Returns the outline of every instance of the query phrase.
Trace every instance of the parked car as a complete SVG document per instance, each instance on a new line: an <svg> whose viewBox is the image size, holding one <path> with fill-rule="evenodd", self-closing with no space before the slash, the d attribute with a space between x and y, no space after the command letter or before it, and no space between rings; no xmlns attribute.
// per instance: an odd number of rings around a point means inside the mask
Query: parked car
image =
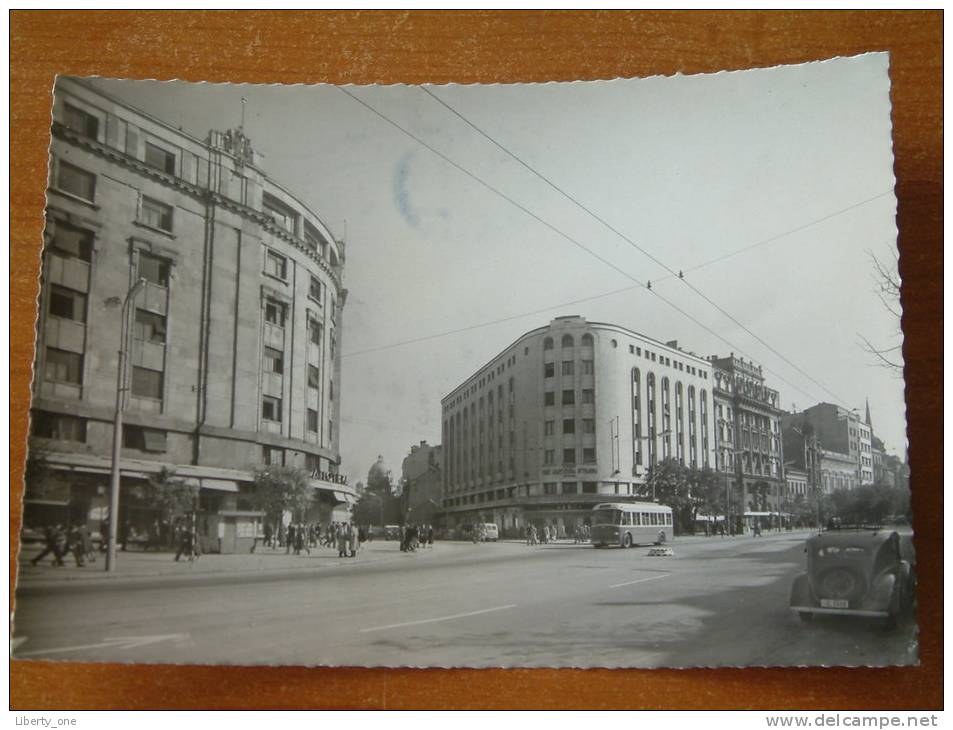
<svg viewBox="0 0 953 730"><path fill-rule="evenodd" d="M400 525L385 525L383 529L384 539L387 540L400 540Z"/></svg>
<svg viewBox="0 0 953 730"><path fill-rule="evenodd" d="M482 523L482 540L495 542L499 540L499 531L498 526L494 523Z"/></svg>
<svg viewBox="0 0 953 730"><path fill-rule="evenodd" d="M887 627L892 627L903 612L910 609L915 599L915 573L912 564L902 557L898 532L882 530L842 531L817 534L806 541L807 570L796 578L791 589L790 608L797 612L802 621L809 621L819 614L834 614L883 619Z"/></svg>

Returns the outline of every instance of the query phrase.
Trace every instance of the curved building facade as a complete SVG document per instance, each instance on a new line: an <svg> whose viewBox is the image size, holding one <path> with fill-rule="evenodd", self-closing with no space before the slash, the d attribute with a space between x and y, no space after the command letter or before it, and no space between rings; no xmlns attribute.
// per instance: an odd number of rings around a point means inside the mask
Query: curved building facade
<svg viewBox="0 0 953 730"><path fill-rule="evenodd" d="M450 527L481 521L494 521L510 534L516 534L529 522L554 525L567 531L588 521L593 504L608 501L634 501L645 498L645 481L649 466L670 457L697 468L714 467L711 363L704 358L621 327L575 316L555 318L549 325L527 332L442 399L442 422L444 481L443 506Z"/></svg>
<svg viewBox="0 0 953 730"><path fill-rule="evenodd" d="M266 463L304 467L329 510L349 503L352 493L339 473L340 357L345 249L315 212L293 193L267 177L243 130L213 131L199 140L76 79L60 79L55 88L49 185L33 388L31 452L41 455L49 477L29 487L24 505L27 525L65 507L70 521L101 518L107 500L123 300L129 295L128 365L121 452L123 525L138 522L133 486L165 466L199 487L204 511L211 513L248 510L246 494L255 468Z"/></svg>

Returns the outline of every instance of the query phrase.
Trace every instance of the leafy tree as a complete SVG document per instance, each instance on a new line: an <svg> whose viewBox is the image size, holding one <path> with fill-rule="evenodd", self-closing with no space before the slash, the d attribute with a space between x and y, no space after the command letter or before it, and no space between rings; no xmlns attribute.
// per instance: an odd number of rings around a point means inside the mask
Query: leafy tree
<svg viewBox="0 0 953 730"><path fill-rule="evenodd" d="M699 508L709 515L722 515L725 511L725 498L726 494L724 478L709 467L701 469L690 469L688 477L693 498ZM698 515L696 510L692 520Z"/></svg>
<svg viewBox="0 0 953 730"><path fill-rule="evenodd" d="M255 469L254 485L251 500L254 505L265 514L265 519L275 526L280 525L284 512L290 512L294 519L302 519L304 514L313 502L313 493L309 485L308 473L301 469L293 466L270 465Z"/></svg>
<svg viewBox="0 0 953 730"><path fill-rule="evenodd" d="M688 475L688 470L673 458L668 458L651 467L648 472L646 482L647 491L653 493L657 501L672 508L675 519L680 525L693 524L693 511L698 510L691 497Z"/></svg>
<svg viewBox="0 0 953 730"><path fill-rule="evenodd" d="M160 510L164 518L170 522L176 518L195 510L197 506L199 487L187 484L184 480L175 476L175 471L164 466L156 476L151 478L144 487L141 497L151 506Z"/></svg>

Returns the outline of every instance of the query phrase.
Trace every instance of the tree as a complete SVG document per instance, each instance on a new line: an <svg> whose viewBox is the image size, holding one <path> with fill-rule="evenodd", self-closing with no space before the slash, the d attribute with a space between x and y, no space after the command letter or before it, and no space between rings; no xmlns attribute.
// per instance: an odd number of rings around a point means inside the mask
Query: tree
<svg viewBox="0 0 953 730"><path fill-rule="evenodd" d="M725 514L725 484L724 479L708 466L700 470L691 468L688 477L693 500L698 505L693 516L693 522L697 515L698 509L702 509L708 516Z"/></svg>
<svg viewBox="0 0 953 730"><path fill-rule="evenodd" d="M646 484L647 489L653 493L657 501L672 508L676 520L680 525L693 524L694 517L693 510L697 510L697 505L694 504L690 494L688 474L688 470L673 458L668 458L650 467L647 475Z"/></svg>
<svg viewBox="0 0 953 730"><path fill-rule="evenodd" d="M285 512L291 513L293 519L300 520L311 505L314 498L308 479L308 473L298 467L277 465L261 467L255 470L254 485L251 498L257 509L265 513L265 519L276 528L281 524Z"/></svg>
<svg viewBox="0 0 953 730"><path fill-rule="evenodd" d="M890 251L892 261L885 261L879 258L873 252L867 251L871 262L875 292L886 310L892 317L895 322L894 338L898 339L902 336L900 303L901 285L899 270L899 263L895 248ZM876 364L891 371L898 377L902 376L902 344L892 344L875 345L865 336L859 335L864 350L874 357Z"/></svg>
<svg viewBox="0 0 953 730"><path fill-rule="evenodd" d="M361 525L374 525L381 522L384 511L383 503L385 498L373 492L364 491L358 500L353 510L352 515L353 521Z"/></svg>
<svg viewBox="0 0 953 730"><path fill-rule="evenodd" d="M142 499L152 507L160 510L164 519L171 523L178 517L196 510L199 491L199 487L187 484L184 480L175 476L175 471L166 467L162 467L157 475L149 479L142 491Z"/></svg>

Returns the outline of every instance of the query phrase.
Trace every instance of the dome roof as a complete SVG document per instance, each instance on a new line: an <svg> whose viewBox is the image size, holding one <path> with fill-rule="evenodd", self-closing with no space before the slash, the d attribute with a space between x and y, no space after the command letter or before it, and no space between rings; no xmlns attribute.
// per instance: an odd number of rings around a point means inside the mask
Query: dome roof
<svg viewBox="0 0 953 730"><path fill-rule="evenodd" d="M380 454L377 460L370 468L368 474L367 482L369 485L373 482L378 480L387 478L391 474L391 470L385 463L382 456Z"/></svg>

